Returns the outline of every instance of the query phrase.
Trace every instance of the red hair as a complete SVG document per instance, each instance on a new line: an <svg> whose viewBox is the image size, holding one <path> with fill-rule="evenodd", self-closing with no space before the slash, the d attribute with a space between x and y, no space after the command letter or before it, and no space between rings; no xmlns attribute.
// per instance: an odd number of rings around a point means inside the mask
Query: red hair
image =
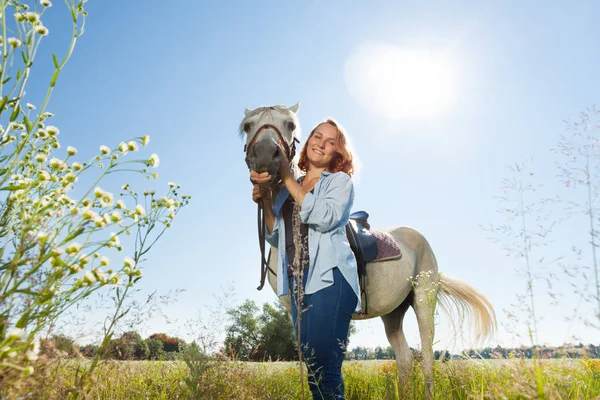
<svg viewBox="0 0 600 400"><path fill-rule="evenodd" d="M317 128L324 124L328 124L337 129L336 152L328 169L332 173L343 171L350 176L354 173L354 169L352 153L348 149L348 143L347 136L341 125L331 118L328 118L327 120L318 124L311 132L300 154L298 166L302 171L307 172L308 168L307 147L310 140Z"/></svg>

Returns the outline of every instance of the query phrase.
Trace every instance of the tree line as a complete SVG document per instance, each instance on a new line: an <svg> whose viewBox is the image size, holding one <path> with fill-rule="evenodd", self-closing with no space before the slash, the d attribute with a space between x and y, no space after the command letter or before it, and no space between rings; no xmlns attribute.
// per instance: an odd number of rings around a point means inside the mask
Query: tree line
<svg viewBox="0 0 600 400"><path fill-rule="evenodd" d="M217 352L221 358L243 361L292 361L297 360L296 344L291 320L289 314L280 302L273 304L265 303L260 309L254 301L248 300L238 306L227 310L228 322L225 327L225 336L222 344ZM186 350L201 351L202 346L195 342L187 343L183 339L162 333L155 333L144 339L137 331L124 332L118 339L112 339L103 357L118 360L181 360ZM443 350L436 350L433 357L437 360L468 358L498 359L521 358L563 358L600 358L600 346L579 344L567 344L556 347L542 346L506 348L500 346L466 350L456 354ZM50 356L65 356L94 357L99 350L99 345L91 344L79 347L75 344L74 340L64 335L55 335L49 340L42 341L41 352ZM391 346L370 348L359 346L347 351L347 360L394 360L394 352ZM410 348L417 360L421 357L420 350ZM356 332L353 325L350 334Z"/></svg>

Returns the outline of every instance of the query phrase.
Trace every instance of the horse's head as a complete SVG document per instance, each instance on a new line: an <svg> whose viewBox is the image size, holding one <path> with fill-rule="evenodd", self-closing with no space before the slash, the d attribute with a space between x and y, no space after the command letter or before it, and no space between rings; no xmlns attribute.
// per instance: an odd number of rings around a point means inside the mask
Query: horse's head
<svg viewBox="0 0 600 400"><path fill-rule="evenodd" d="M295 145L297 140L293 132L300 126L296 115L299 108L299 102L295 105L290 107L279 105L267 107L260 107L253 110L245 109L245 116L240 125L240 134L245 135L246 139L245 151L248 168L260 172L269 172L274 180L278 180L279 169L282 158L281 149L277 142L282 142L284 150L289 161L292 162L296 152Z"/></svg>

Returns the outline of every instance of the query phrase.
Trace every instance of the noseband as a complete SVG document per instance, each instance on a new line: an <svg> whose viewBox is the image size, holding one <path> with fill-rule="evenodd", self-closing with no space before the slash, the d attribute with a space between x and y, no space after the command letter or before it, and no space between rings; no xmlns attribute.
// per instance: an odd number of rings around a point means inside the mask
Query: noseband
<svg viewBox="0 0 600 400"><path fill-rule="evenodd" d="M258 203L257 215L258 233L261 256L260 265L261 275L260 286L256 289L260 291L264 286L267 270L271 271L275 275L277 273L270 268L266 259L265 258L265 248L266 224L264 214L264 205L261 198ZM292 141L291 146L286 142L278 128L273 125L265 124L258 129L254 136L248 144L244 146L244 151L246 154L246 163L249 169L252 169L249 157L250 150L255 144L260 134L266 130L273 130L277 135L284 149L287 159L291 162L296 153L296 143L300 142L295 136Z"/></svg>
<svg viewBox="0 0 600 400"><path fill-rule="evenodd" d="M276 134L280 142L283 146L287 158L290 162L294 158L296 151L296 144L300 141L294 136L291 146L286 142L278 128L273 125L269 124L265 124L259 128L249 143L244 146L244 151L246 154L246 161L248 168L251 168L250 164L249 155L251 149L255 144L258 138L263 131L268 130L273 130Z"/></svg>

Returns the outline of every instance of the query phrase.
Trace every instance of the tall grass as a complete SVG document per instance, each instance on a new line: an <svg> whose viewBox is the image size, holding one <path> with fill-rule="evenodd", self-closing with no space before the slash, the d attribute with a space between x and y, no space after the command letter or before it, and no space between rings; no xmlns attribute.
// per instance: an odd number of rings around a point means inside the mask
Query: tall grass
<svg viewBox="0 0 600 400"><path fill-rule="evenodd" d="M110 362L103 365L96 372L89 396L95 399L190 399L196 398L213 399L299 399L308 389L306 380L304 389L300 383L300 372L294 362L253 363L231 362L218 362L204 375L201 384L201 395L195 395L184 382L188 370L184 362L160 362L140 361L136 362ZM436 387L434 399L518 399L537 398L537 383L535 365L531 360L512 359L508 360L455 360L435 363L434 374ZM592 399L600 397L600 360L588 360L562 359L558 360L538 360L545 372L545 394L548 399ZM344 363L343 371L347 400L398 399L398 378L395 361L349 361ZM75 382L75 373L84 361L70 361L46 370L45 383L35 388L34 398L63 398ZM413 399L424 398L424 381L420 367L416 362L411 378L411 392L408 396Z"/></svg>

